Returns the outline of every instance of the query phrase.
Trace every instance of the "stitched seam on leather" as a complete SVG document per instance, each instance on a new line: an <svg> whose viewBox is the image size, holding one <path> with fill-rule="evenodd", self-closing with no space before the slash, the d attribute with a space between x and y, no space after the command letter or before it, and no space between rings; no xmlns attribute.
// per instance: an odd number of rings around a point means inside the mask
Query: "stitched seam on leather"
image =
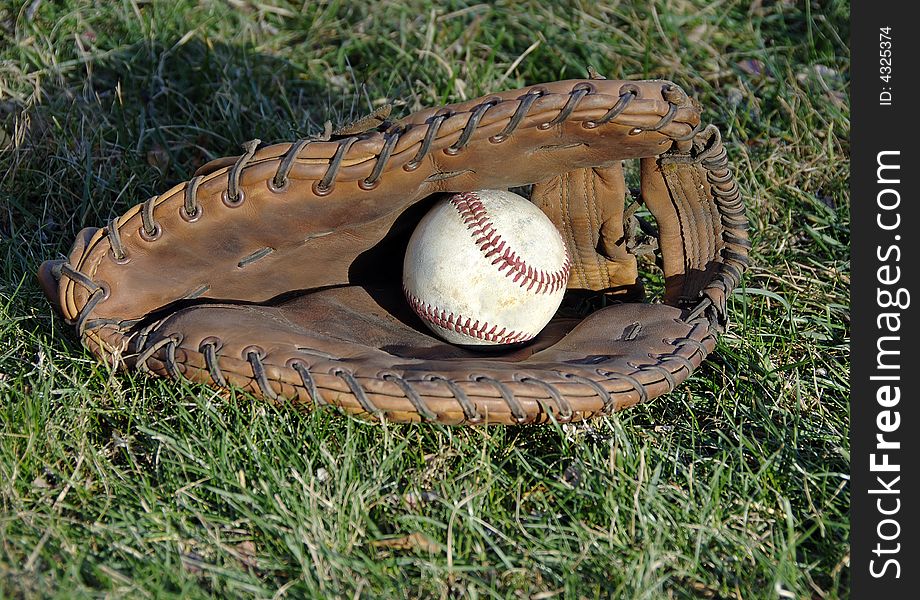
<svg viewBox="0 0 920 600"><path fill-rule="evenodd" d="M690 276L690 271L697 261L699 253L699 247L694 235L693 223L687 221L692 221L692 214L686 210L687 204L682 183L679 177L665 169L664 174L667 181L667 188L677 217L679 232L683 247L682 275L686 278Z"/></svg>
<svg viewBox="0 0 920 600"><path fill-rule="evenodd" d="M602 220L599 213L599 206L597 188L597 181L598 177L596 173L593 169L585 169L586 178L590 177L590 188L593 201L593 212L588 202L588 185L585 186L585 197L586 211L588 215L590 228L589 232L594 250L594 257L597 262L599 275L605 278L602 285L606 288L609 284L611 279L608 264L610 262L597 251L601 238L601 226ZM594 217L597 221L592 221L592 213L594 213Z"/></svg>
<svg viewBox="0 0 920 600"><path fill-rule="evenodd" d="M715 202L709 202L704 195L706 182L704 182L701 169L695 166L691 172L695 183L697 194L697 199L705 208L708 216L706 242L708 246L706 256L716 257L719 253L717 248L718 244L718 236L715 228L721 225L721 222ZM712 223L712 228L708 227L709 223ZM706 268L706 263L700 266Z"/></svg>
<svg viewBox="0 0 920 600"><path fill-rule="evenodd" d="M554 271L547 271L534 268L518 255L497 231L481 198L474 192L467 192L452 196L448 202L456 209L477 245L487 259L495 257L490 264L495 265L500 273L507 268L504 274L529 292L540 294L552 293L565 287L567 283L570 264L568 253L564 246L565 259L561 269Z"/></svg>
<svg viewBox="0 0 920 600"><path fill-rule="evenodd" d="M432 305L423 301L411 293L404 286L403 290L410 305L418 316L423 320L439 327L485 341L496 343L506 344L527 341L535 337L536 332L527 332L512 330L503 327L499 330L497 325L493 325L486 321L475 320Z"/></svg>
<svg viewBox="0 0 920 600"><path fill-rule="evenodd" d="M576 242L574 231L565 217L566 214L570 214L569 206L569 190L571 174L568 172L561 175L558 187L559 189L559 205L562 211L560 218L561 225L563 229L563 233L567 241L566 246L570 245L574 253L580 257L580 251ZM585 288L589 287L586 273L584 267L584 261L579 259L575 264L572 269L576 276L580 278Z"/></svg>
<svg viewBox="0 0 920 600"><path fill-rule="evenodd" d="M574 191L574 186L577 185L574 181L575 174L571 173L567 173L565 178L566 184L565 189L563 222L567 222L569 235L573 249L579 256L580 273L582 278L585 289L591 289L591 276L587 269L591 256L585 257L583 252L578 243L575 227L573 222L564 217L573 213L571 206L573 201Z"/></svg>
<svg viewBox="0 0 920 600"><path fill-rule="evenodd" d="M690 270L694 270L698 268L703 259L701 258L704 254L703 245L700 238L706 236L708 231L704 226L702 231L702 236L698 234L701 230L699 226L694 204L692 199L694 190L689 193L679 175L674 178L678 181L681 195L680 198L682 210L686 217L682 222L686 221L687 230L691 234L683 236L689 239L689 243L693 250L693 254L690 261L687 266L688 270L687 276L690 276ZM695 181L692 169L690 170L690 178Z"/></svg>

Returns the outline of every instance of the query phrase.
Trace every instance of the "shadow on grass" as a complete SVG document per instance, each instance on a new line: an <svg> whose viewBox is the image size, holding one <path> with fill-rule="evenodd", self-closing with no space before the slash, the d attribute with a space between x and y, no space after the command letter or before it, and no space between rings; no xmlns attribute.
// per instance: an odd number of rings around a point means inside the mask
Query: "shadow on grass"
<svg viewBox="0 0 920 600"><path fill-rule="evenodd" d="M328 87L308 78L287 61L246 48L193 40L141 42L92 61L84 70L69 70L65 77L53 78L43 84L40 102L24 108L9 100L0 107L0 126L12 135L0 164L7 169L2 185L8 209L0 213L0 234L19 241L15 254L22 255L17 267L35 271L36 258L49 258L67 250L77 231L86 226L100 226L112 217L152 195L188 179L197 168L213 158L240 153L240 144L257 137L266 142L291 140L321 131L323 122L341 111L342 93L334 95ZM5 277L8 282L13 274L9 269Z"/></svg>

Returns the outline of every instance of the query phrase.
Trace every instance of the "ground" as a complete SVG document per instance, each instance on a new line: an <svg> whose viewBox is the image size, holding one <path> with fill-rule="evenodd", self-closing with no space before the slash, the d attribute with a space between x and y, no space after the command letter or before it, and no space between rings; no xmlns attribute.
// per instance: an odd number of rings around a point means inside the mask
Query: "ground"
<svg viewBox="0 0 920 600"><path fill-rule="evenodd" d="M3 1L0 8L0 597L404 597L833 598L845 596L848 581L849 105L848 3L775 1L549 2L315 1ZM41 295L34 273L42 260L62 256L81 227L98 225L190 176L197 165L233 153L248 139L291 140L361 116L390 100L401 100L400 113L544 81L585 76L590 65L609 78L667 78L701 101L705 120L719 125L747 203L754 249L742 290L730 299L731 328L706 364L676 392L585 426L462 428L370 424L326 411L306 414L267 405L246 395L112 371L96 363Z"/></svg>

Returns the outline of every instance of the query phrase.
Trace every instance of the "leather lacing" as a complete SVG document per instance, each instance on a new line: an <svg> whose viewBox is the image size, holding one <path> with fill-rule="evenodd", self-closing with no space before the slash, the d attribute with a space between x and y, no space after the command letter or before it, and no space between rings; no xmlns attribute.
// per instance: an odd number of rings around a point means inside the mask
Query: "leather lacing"
<svg viewBox="0 0 920 600"><path fill-rule="evenodd" d="M697 125L686 136L670 137L675 141L692 141L702 147L694 158L704 166L723 223L723 261L713 281L703 291L703 299L687 314L686 322L691 323L705 317L707 326L724 322L724 306L717 306L705 292L712 290L724 292L735 288L748 261L747 250L750 246L743 233L747 226L739 190L728 167L728 159L716 127ZM708 352L703 342L691 337L670 340L674 352L652 356L659 364L639 366L632 375L597 369L596 373L610 382L626 382L632 390L612 393L595 380L573 373L555 371L561 378L591 387L603 403L603 414L617 409L616 396L636 391L640 402L648 400L648 390L634 375L644 371L658 372L671 390L675 387L674 373L681 369L693 370L694 365L683 353L687 346L703 360ZM148 345L146 341L151 325L134 340L138 351L133 360L138 370L149 371L148 361L156 356L173 378L182 376L175 354L181 340L168 336ZM108 287L64 263L59 273L89 291L89 298L77 317L78 334L84 334L89 314L108 296ZM244 145L245 152L228 171L228 185L221 198L230 207L238 206L246 200L239 183L242 172L254 157L260 140L253 140ZM371 174L358 184L362 189L373 189L379 181L400 138L409 127L392 127L384 132L384 143ZM330 193L350 147L361 137L350 136L341 140L322 178L313 183L313 192L321 196ZM518 106L504 129L489 140L501 144L521 125L535 101L547 93L537 87L518 99ZM300 154L315 138L296 141L283 156L274 177L269 180L269 188L279 193L287 187L289 174ZM403 168L408 171L416 169L431 152L441 126L453 114L441 111L427 122L427 131L417 153ZM473 108L458 140L443 151L453 155L468 145L486 112L501 101L492 98ZM424 380L443 383L456 400L468 422L477 424L486 420L456 381L430 374ZM469 379L494 386L502 398L515 422L525 423L529 417L510 388L502 381L480 374ZM585 82L575 85L557 117L537 127L544 130L566 121L576 110L583 97L596 92L593 84ZM560 421L570 420L576 412L555 384L531 377L521 377L516 381L543 389L556 404ZM436 420L437 416L406 378L387 372L382 378L396 384L423 419ZM617 103L599 119L581 122L584 128L595 128L619 117L640 92L634 84L622 85ZM244 354L252 369L253 379L264 395L276 401L281 397L271 386L260 349L250 349ZM219 365L219 340L204 340L199 349L213 383L224 388L229 384ZM369 398L353 373L339 367L330 373L343 381L365 411L379 416L383 413ZM670 109L655 125L632 131L659 131L673 122L680 104L687 99L677 87L668 85L661 92ZM203 209L196 195L203 177L195 176L186 186L180 215L191 223L202 217ZM150 197L141 208L141 237L152 242L160 237L162 230L154 215L158 196ZM315 406L327 405L307 364L296 359L286 365L297 373ZM120 235L118 217L106 226L113 259L121 264L130 261ZM678 366L673 372L664 366L674 362ZM705 339L715 339L710 332Z"/></svg>
<svg viewBox="0 0 920 600"><path fill-rule="evenodd" d="M529 383L543 387L555 402L559 410L557 417L559 421L569 421L574 415L571 405L559 391L557 387L545 381L531 377L521 377L516 380L522 383ZM544 409L547 413L551 412L547 409Z"/></svg>
<svg viewBox="0 0 920 600"><path fill-rule="evenodd" d="M478 424L484 421L485 417L479 413L475 406L460 386L455 382L442 376L430 374L423 378L428 381L437 381L445 384L460 405L466 420L471 424Z"/></svg>
<svg viewBox="0 0 920 600"><path fill-rule="evenodd" d="M669 392L676 387L674 372L686 368L689 374L695 367L691 359L683 355L685 347L691 347L690 357L698 353L701 362L708 353L704 344L692 336L671 340L662 340L675 348L672 353L650 355L660 363L652 365L631 365L636 371L631 375L596 368L596 373L610 382L626 382L630 389L623 392L609 392L599 382L577 374L560 371L552 372L564 379L591 387L603 401L602 414L612 413L618 406L615 396L636 391L640 402L648 400L647 384L643 384L634 376L646 371L659 374L659 381L667 382ZM141 372L152 372L146 362L165 348L166 354L160 359L172 377L178 378L181 373L176 362L176 350L181 341L174 337L165 337L149 345L135 357L136 367ZM535 386L545 391L558 407L556 418L559 422L570 421L575 415L575 410L555 384L529 376L514 377L514 381ZM424 420L436 421L439 414L429 407L422 396L413 386L413 382L395 373L387 372L380 377L397 385ZM438 375L428 374L422 380L444 383L462 409L466 422L473 424L482 423L485 419L457 382ZM515 422L524 424L530 417L505 382L483 375L471 375L469 381L491 384L497 390ZM282 398L273 388L265 370L263 350L250 346L243 353L251 367L253 380L265 396L276 401ZM329 373L343 380L366 412L380 416L384 412L370 400L354 374L342 368L338 368ZM309 366L300 360L292 360L285 365L297 372L311 400L317 407L330 405L321 395ZM218 364L217 341L210 337L199 346L207 369L214 383L227 388L227 382ZM673 371L666 368L668 362L679 365ZM543 407L549 415L550 409Z"/></svg>
<svg viewBox="0 0 920 600"><path fill-rule="evenodd" d="M408 381L394 373L386 373L382 375L382 379L393 382L400 387L413 406L421 417L426 420L433 421L437 419L437 413L430 409L418 393Z"/></svg>
<svg viewBox="0 0 920 600"><path fill-rule="evenodd" d="M253 159L261 141L255 139L243 144L244 154L237 159L228 172L228 184L221 196L224 203L230 207L240 206L246 199L240 184L241 174ZM350 147L362 138L359 134L342 138L323 176L313 184L314 194L321 196L328 195L332 190ZM409 126L393 127L384 132L385 141L371 174L359 184L363 190L373 189L382 175L401 136L409 130ZM505 101L493 97L472 108L458 140L443 151L455 155L468 145L488 110ZM536 100L546 95L546 90L535 88L514 101L519 103L504 129L489 139L494 143L500 143L509 138L525 119ZM309 144L319 140L315 138L306 138L295 142L284 155L274 176L269 181L269 186L273 191L280 192L286 189L290 172L298 157ZM409 171L416 169L430 153L442 125L453 113L442 111L429 120L426 133L418 152L403 168ZM581 123L584 128L594 128L608 123L621 115L633 100L639 96L639 89L636 85L628 83L620 87L618 100L610 110L598 119ZM554 119L537 127L545 129L563 122L575 112L583 98L596 92L595 86L587 81L574 85L566 103ZM633 128L633 132L658 131L673 122L680 105L686 98L675 85L667 85L662 88L662 96L669 104L669 111L654 126ZM154 215L159 196L152 196L141 207L142 225L140 229L143 238L149 242L159 238L162 230ZM200 217L202 208L197 199L197 191L201 180L200 176L192 179L186 187L182 215L186 221L195 221ZM118 218L111 220L106 229L114 260L125 263L129 258L122 242Z"/></svg>
<svg viewBox="0 0 920 600"><path fill-rule="evenodd" d="M263 352L259 349L249 347L243 352L251 366L254 378L262 393L273 401L279 400L279 396L272 387L267 377L262 359Z"/></svg>
<svg viewBox="0 0 920 600"><path fill-rule="evenodd" d="M501 99L494 99L485 102L477 106L472 111L466 125L462 130L461 135L456 142L444 150L445 154L454 155L458 154L470 141L475 130L488 110L497 104L501 103Z"/></svg>
<svg viewBox="0 0 920 600"><path fill-rule="evenodd" d="M546 95L546 90L537 89L523 96L521 99L518 107L513 114L507 125L497 134L489 138L492 143L500 143L507 139L518 128L528 112L532 104L538 99Z"/></svg>
<svg viewBox="0 0 920 600"><path fill-rule="evenodd" d="M244 152L229 170L227 188L222 194L222 200L228 207L238 207L245 199L240 183L241 174L254 157L260 141L256 139L243 145ZM341 141L322 178L313 183L313 192L322 197L330 193L350 147L361 138L357 136L349 136ZM358 185L368 191L376 186L401 135L405 134L409 127L393 127L384 133L385 141L371 174ZM535 88L516 100L519 104L504 130L489 139L494 143L500 143L510 137L523 121L536 100L546 95L546 90ZM283 191L287 186L289 174L299 155L316 138L308 138L296 141L284 155L274 177L269 180L269 187L275 191ZM429 120L425 136L417 153L403 168L408 171L416 169L431 151L442 124L453 114L441 111ZM470 110L470 116L457 141L444 150L449 153L459 152L469 143L480 122L488 110L501 102L497 99L490 99ZM597 91L595 86L587 81L574 85L566 103L555 118L537 127L545 129L563 122L573 114L584 97ZM620 115L639 94L637 85L627 83L620 87L618 102L598 120L582 122L582 127L591 128L608 123ZM186 186L180 214L185 221L194 222L200 219L203 209L196 196L203 177L195 176ZM155 218L158 195L148 199L141 208L141 234L146 241L156 241L163 231ZM653 126L646 128L634 128L640 131L658 131L672 122L679 105L687 99L677 87L669 84L662 88L662 96L669 104L668 113ZM109 222L106 228L113 260L122 265L130 260L122 241L118 217ZM85 322L87 315L81 314L77 320ZM89 301L80 312L88 313ZM76 270L61 271L67 277ZM697 135L697 127L688 136ZM91 306L95 307L101 300L97 299ZM674 140L691 139L685 136Z"/></svg>
<svg viewBox="0 0 920 600"><path fill-rule="evenodd" d="M75 325L80 336L84 334L87 320L93 309L108 296L108 289L102 284L98 284L81 272L73 268L70 264L65 263L60 266L60 275L69 279L75 283L83 287L90 293L86 303L80 312Z"/></svg>
<svg viewBox="0 0 920 600"><path fill-rule="evenodd" d="M361 385L357 380L353 373L341 368L332 370L332 374L343 380L364 410L368 413L378 416L382 416L383 412L370 401Z"/></svg>
<svg viewBox="0 0 920 600"><path fill-rule="evenodd" d="M288 365L298 373L306 390L315 406L324 406L329 404L321 395L312 377L306 364L301 361L291 361Z"/></svg>
<svg viewBox="0 0 920 600"><path fill-rule="evenodd" d="M218 364L217 345L217 341L204 341L199 347L199 352L202 352L210 375L215 384L221 387L227 387L228 384L221 371Z"/></svg>
<svg viewBox="0 0 920 600"><path fill-rule="evenodd" d="M197 200L197 191L203 177L197 175L190 180L185 189L183 206L180 210L180 215L187 221L192 222L197 221L200 217L202 212L202 208L200 204Z"/></svg>
<svg viewBox="0 0 920 600"><path fill-rule="evenodd" d="M510 388L503 382L494 378L484 375L472 375L470 379L479 383L488 383L492 385L497 389L503 400L508 407L514 421L518 423L523 423L527 420L528 416Z"/></svg>
<svg viewBox="0 0 920 600"><path fill-rule="evenodd" d="M729 167L727 153L721 141L721 136L716 126L708 125L695 141L701 148L695 158L704 167L723 228L722 235L723 247L721 251L722 261L713 279L701 292L703 299L687 314L686 321L691 322L703 316L717 329L723 329L726 323L726 308L723 302L716 303L713 299L721 297L735 288L740 282L741 275L749 262L748 252L751 246L746 234L748 223L744 214L744 206L738 186L733 177Z"/></svg>
<svg viewBox="0 0 920 600"><path fill-rule="evenodd" d="M140 236L147 241L155 241L161 234L161 225L155 221L153 217L153 212L154 204L157 200L157 196L152 196L142 204L141 214L142 226L139 231Z"/></svg>

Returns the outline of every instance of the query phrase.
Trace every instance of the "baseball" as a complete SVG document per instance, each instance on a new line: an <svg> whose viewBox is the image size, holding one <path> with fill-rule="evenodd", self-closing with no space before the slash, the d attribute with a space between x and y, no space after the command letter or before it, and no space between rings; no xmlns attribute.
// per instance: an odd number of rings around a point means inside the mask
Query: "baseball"
<svg viewBox="0 0 920 600"><path fill-rule="evenodd" d="M429 328L446 341L462 345L498 345L525 342L535 337L551 319L561 303L568 281L570 262L562 237L547 216L527 199L505 190L481 190L456 194L439 202L422 219L410 238L404 262L403 287L407 300L414 311Z"/></svg>

